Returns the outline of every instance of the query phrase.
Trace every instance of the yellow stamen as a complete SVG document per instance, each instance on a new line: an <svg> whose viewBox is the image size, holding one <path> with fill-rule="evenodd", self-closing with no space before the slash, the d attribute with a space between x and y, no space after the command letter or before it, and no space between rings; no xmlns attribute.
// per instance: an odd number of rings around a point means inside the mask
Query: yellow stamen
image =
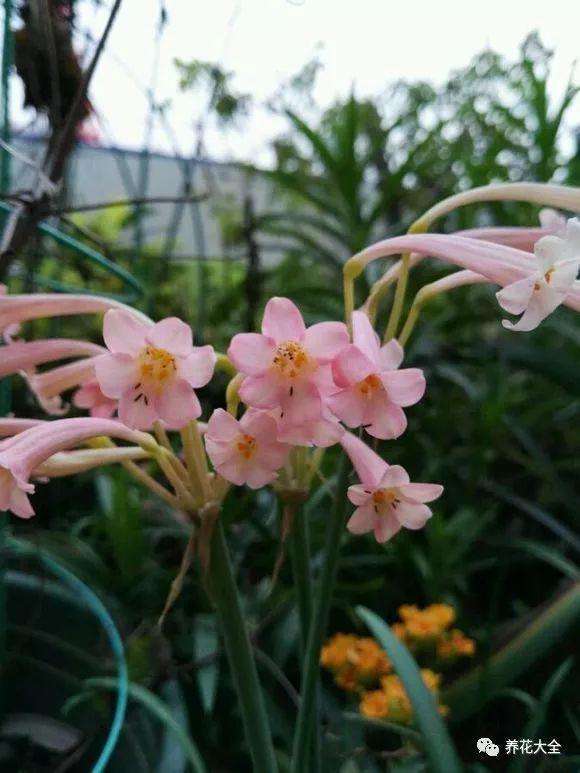
<svg viewBox="0 0 580 773"><path fill-rule="evenodd" d="M138 368L141 380L136 386L137 390L143 383L149 389L159 390L171 380L175 375L177 368L174 356L164 349L148 346L143 349L140 355Z"/></svg>
<svg viewBox="0 0 580 773"><path fill-rule="evenodd" d="M247 434L241 434L237 443L237 449L243 457L247 460L251 459L255 452L257 447L256 439L252 436Z"/></svg>
<svg viewBox="0 0 580 773"><path fill-rule="evenodd" d="M372 498L374 509L377 514L384 515L388 514L391 507L397 507L399 500L396 490L391 488L392 489L379 489L373 493Z"/></svg>
<svg viewBox="0 0 580 773"><path fill-rule="evenodd" d="M356 387L363 397L371 397L374 393L382 388L382 383L379 377L375 374L371 374L361 381L357 383Z"/></svg>
<svg viewBox="0 0 580 773"><path fill-rule="evenodd" d="M287 379L295 379L303 375L308 371L314 369L315 364L301 344L293 341L287 341L278 345L272 363L273 368L277 371L279 375Z"/></svg>

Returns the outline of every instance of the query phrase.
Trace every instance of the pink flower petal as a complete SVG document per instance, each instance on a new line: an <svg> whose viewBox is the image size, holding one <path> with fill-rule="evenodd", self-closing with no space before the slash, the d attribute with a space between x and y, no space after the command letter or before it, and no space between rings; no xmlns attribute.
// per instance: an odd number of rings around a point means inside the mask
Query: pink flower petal
<svg viewBox="0 0 580 773"><path fill-rule="evenodd" d="M347 528L352 534L360 535L368 532L374 529L377 518L372 505L365 505L356 509L347 523Z"/></svg>
<svg viewBox="0 0 580 773"><path fill-rule="evenodd" d="M154 347L163 349L179 357L186 357L191 353L193 346L192 332L190 326L174 316L162 320L156 323L152 328L148 328L146 338L149 343Z"/></svg>
<svg viewBox="0 0 580 773"><path fill-rule="evenodd" d="M247 470L247 465L239 454L237 454L223 463L219 464L216 469L221 476L233 484L240 486L246 482Z"/></svg>
<svg viewBox="0 0 580 773"><path fill-rule="evenodd" d="M350 428L355 428L361 426L366 408L366 402L361 396L359 392L351 388L347 388L328 398L327 403L333 413Z"/></svg>
<svg viewBox="0 0 580 773"><path fill-rule="evenodd" d="M127 426L134 429L147 430L151 428L154 422L158 417L157 411L150 400L146 405L143 397L136 401L138 394L135 390L129 390L120 397L118 409L118 414L121 422Z"/></svg>
<svg viewBox="0 0 580 773"><path fill-rule="evenodd" d="M389 466L386 462L373 451L362 441L350 432L345 432L340 440L341 445L349 457L360 480L365 486L373 490L378 486Z"/></svg>
<svg viewBox="0 0 580 773"><path fill-rule="evenodd" d="M525 310L529 303L533 292L536 277L532 275L508 285L496 293L496 297L500 306L509 313L514 314L521 314Z"/></svg>
<svg viewBox="0 0 580 773"><path fill-rule="evenodd" d="M350 386L362 381L370 375L376 372L376 366L361 349L356 346L351 344L344 349L338 356L333 363L332 367L333 375L337 385L341 387Z"/></svg>
<svg viewBox="0 0 580 773"><path fill-rule="evenodd" d="M167 424L170 429L181 429L190 421L199 417L202 411L196 394L188 383L180 379L176 379L173 383L164 388L154 401L159 417Z"/></svg>
<svg viewBox="0 0 580 773"><path fill-rule="evenodd" d="M238 371L253 376L261 375L271 366L275 350L274 341L266 336L255 333L242 333L234 336L228 349L228 356Z"/></svg>
<svg viewBox="0 0 580 773"><path fill-rule="evenodd" d="M257 408L275 408L279 403L281 390L278 382L268 374L263 376L247 376L243 381L239 390L239 395L242 401L248 405Z"/></svg>
<svg viewBox="0 0 580 773"><path fill-rule="evenodd" d="M403 467L399 465L391 465L381 478L379 486L385 489L409 484L409 475Z"/></svg>
<svg viewBox="0 0 580 773"><path fill-rule="evenodd" d="M259 442L255 457L255 461L257 465L271 470L278 470L284 465L291 449L289 445L279 442L266 442L263 438Z"/></svg>
<svg viewBox="0 0 580 773"><path fill-rule="evenodd" d="M335 393L337 388L332 373L332 366L329 364L320 364L313 373L310 380L316 387L319 393L323 399Z"/></svg>
<svg viewBox="0 0 580 773"><path fill-rule="evenodd" d="M215 410L210 418L205 435L206 439L213 439L226 442L234 440L240 432L240 423L229 413L223 409L219 408Z"/></svg>
<svg viewBox="0 0 580 773"><path fill-rule="evenodd" d="M123 310L113 309L106 312L103 324L103 338L108 349L115 354L137 355L145 345L146 334L152 328L130 313Z"/></svg>
<svg viewBox="0 0 580 773"><path fill-rule="evenodd" d="M177 374L179 378L185 380L192 388L200 388L208 384L213 375L216 361L216 357L215 352L212 346L207 345L202 347L194 347L190 354L184 358L177 359Z"/></svg>
<svg viewBox="0 0 580 773"><path fill-rule="evenodd" d="M422 370L415 368L402 369L404 370L386 371L381 374L381 380L390 400L397 405L403 407L414 405L422 398L425 392L426 386L425 378Z"/></svg>
<svg viewBox="0 0 580 773"><path fill-rule="evenodd" d="M546 285L541 285L539 290L533 292L527 308L518 322L514 324L507 320L502 321L503 326L511 331L526 332L533 330L563 302L563 296Z"/></svg>
<svg viewBox="0 0 580 773"><path fill-rule="evenodd" d="M248 469L246 477L246 485L253 489L259 489L276 479L277 475L275 471L268 467L258 465L254 464Z"/></svg>
<svg viewBox="0 0 580 773"><path fill-rule="evenodd" d="M6 509L10 509L16 516L27 519L35 515L35 512L30 502L26 492L15 486L11 493L9 505Z"/></svg>
<svg viewBox="0 0 580 773"><path fill-rule="evenodd" d="M95 358L94 363L94 371L101 390L106 397L119 399L127 390L132 388L138 381L138 376L135 361L129 354L107 354Z"/></svg>
<svg viewBox="0 0 580 773"><path fill-rule="evenodd" d="M263 441L271 442L275 440L277 428L276 421L268 412L250 409L244 414L239 423L240 430L242 430L248 434Z"/></svg>
<svg viewBox="0 0 580 773"><path fill-rule="evenodd" d="M308 353L322 363L331 362L349 343L349 335L345 324L340 322L329 322L317 323L307 329L304 336L304 342Z"/></svg>
<svg viewBox="0 0 580 773"><path fill-rule="evenodd" d="M381 370L396 370L401 364L404 358L404 352L403 348L396 339L392 339L380 349L379 356L379 362Z"/></svg>
<svg viewBox="0 0 580 773"><path fill-rule="evenodd" d="M384 392L377 392L367 406L363 420L366 432L372 436L381 439L394 439L400 437L406 429L407 425L407 420L404 412L401 408L390 401L388 395Z"/></svg>
<svg viewBox="0 0 580 773"><path fill-rule="evenodd" d="M320 418L322 411L322 404L320 396L316 388L313 384L306 382L298 383L292 388L292 394L289 393L285 395L281 402L281 412L280 419L287 425L295 424L300 425L310 421L314 421Z"/></svg>
<svg viewBox="0 0 580 773"><path fill-rule="evenodd" d="M379 337L373 328L368 316L364 312L358 311L354 311L352 315L353 337L353 342L371 361L377 367L379 363L380 341Z"/></svg>
<svg viewBox="0 0 580 773"><path fill-rule="evenodd" d="M416 530L424 527L425 524L432 514L430 508L423 504L414 504L402 501L397 506L395 510L395 516L399 523L406 528Z"/></svg>
<svg viewBox="0 0 580 773"><path fill-rule="evenodd" d="M408 483L399 486L400 494L406 499L421 503L430 502L440 497L443 492L443 486L438 484L420 483Z"/></svg>
<svg viewBox="0 0 580 773"><path fill-rule="evenodd" d="M372 496L372 491L360 483L349 487L347 493L348 498L351 502L353 504L357 506L361 506L366 504Z"/></svg>
<svg viewBox="0 0 580 773"><path fill-rule="evenodd" d="M374 531L376 540L381 544L389 540L400 530L401 526L395 517L391 515L385 515L377 519Z"/></svg>
<svg viewBox="0 0 580 773"><path fill-rule="evenodd" d="M218 441L206 434L204 440L208 455L214 467L218 469L220 465L238 458L239 455L236 450L234 445L230 442Z"/></svg>
<svg viewBox="0 0 580 773"><path fill-rule="evenodd" d="M271 338L278 344L290 340L300 341L304 336L306 328L302 316L300 312L293 302L286 298L278 297L273 297L268 302L265 308L262 326L262 333Z"/></svg>

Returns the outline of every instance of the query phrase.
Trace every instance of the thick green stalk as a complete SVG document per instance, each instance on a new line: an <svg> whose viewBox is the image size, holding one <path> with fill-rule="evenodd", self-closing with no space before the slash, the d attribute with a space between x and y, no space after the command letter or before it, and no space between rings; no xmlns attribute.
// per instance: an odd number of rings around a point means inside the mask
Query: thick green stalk
<svg viewBox="0 0 580 773"><path fill-rule="evenodd" d="M222 524L218 521L215 527L212 539L209 578L211 594L220 619L226 651L240 703L246 736L253 762L253 773L276 773L277 767L267 715L250 642L244 619Z"/></svg>
<svg viewBox="0 0 580 773"><path fill-rule="evenodd" d="M289 537L290 554L300 622L300 648L301 658L304 659L312 617L312 588L310 568L310 562L311 558L308 526L305 519L304 508L300 505L285 504L287 508L291 506L294 510L291 533ZM314 737L312 747L312 763L313 773L320 769L320 735L317 721L313 729Z"/></svg>
<svg viewBox="0 0 580 773"><path fill-rule="evenodd" d="M334 508L327 527L324 560L319 584L315 594L312 618L302 672L301 698L293 744L292 773L304 773L308 772L309 741L314 722L320 654L326 630L336 576L340 547L340 540L343 532L347 503L346 492L349 468L346 458L343 456L340 463Z"/></svg>

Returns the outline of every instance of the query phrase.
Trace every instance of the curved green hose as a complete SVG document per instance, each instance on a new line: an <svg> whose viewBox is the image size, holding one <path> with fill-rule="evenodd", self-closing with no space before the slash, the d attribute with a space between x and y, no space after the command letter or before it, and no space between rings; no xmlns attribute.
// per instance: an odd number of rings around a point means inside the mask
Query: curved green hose
<svg viewBox="0 0 580 773"><path fill-rule="evenodd" d="M86 605L95 615L105 631L115 658L117 669L117 700L112 723L107 739L95 764L92 769L92 773L103 773L118 741L124 721L128 698L128 674L123 645L120 635L109 613L97 595L84 583L70 571L61 566L42 550L25 544L18 540L8 537L6 543L8 547L18 553L35 557L51 572L65 583Z"/></svg>
<svg viewBox="0 0 580 773"><path fill-rule="evenodd" d="M38 223L37 229L57 242L76 251L91 262L103 268L109 273L120 279L134 291L117 297L118 300L129 301L134 300L144 293L144 289L141 283L122 267L117 265L93 249L67 234L45 223ZM10 214L13 208L4 202L0 202L0 210ZM70 291L79 292L75 288L65 288ZM94 291L93 294L103 294Z"/></svg>

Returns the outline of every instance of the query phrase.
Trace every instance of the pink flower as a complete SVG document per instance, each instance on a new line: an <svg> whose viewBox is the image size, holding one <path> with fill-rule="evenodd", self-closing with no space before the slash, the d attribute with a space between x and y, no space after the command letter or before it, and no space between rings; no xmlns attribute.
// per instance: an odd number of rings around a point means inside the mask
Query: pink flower
<svg viewBox="0 0 580 773"><path fill-rule="evenodd" d="M322 322L306 328L300 311L289 299L274 297L266 305L262 326L262 334L246 333L234 336L227 354L235 366L245 376L240 389L240 397L249 406L264 409L279 409L280 417L286 427L317 420L321 417L324 399L335 389L331 371L331 362L349 343L348 333L345 324L338 322Z"/></svg>
<svg viewBox="0 0 580 773"><path fill-rule="evenodd" d="M72 448L93 437L106 436L123 440L138 445L146 445L151 442L149 436L130 430L119 422L106 419L79 418L44 422L30 428L0 443L0 511L10 510L19 517L28 518L35 514L27 496L34 492L34 486L28 481L34 470L56 453Z"/></svg>
<svg viewBox="0 0 580 773"><path fill-rule="evenodd" d="M576 218L568 221L565 232L558 236L554 235L544 237L537 242L534 249L536 260L536 268L531 274L508 285L496 294L500 306L511 314L523 314L516 324L507 320L503 320L504 327L513 331L526 332L534 329L559 306L564 302L574 288L580 264L580 221Z"/></svg>
<svg viewBox="0 0 580 773"><path fill-rule="evenodd" d="M402 407L413 405L421 399L425 391L425 379L421 370L416 368L397 370L403 359L403 350L399 343L394 339L382 347L378 336L373 329L367 315L357 310L352 314L353 330L353 344L344 349L335 360L332 367L335 381L340 390L329 398L330 409L350 428L364 426L369 434L377 438L390 439L399 437L406 430L407 420Z"/></svg>
<svg viewBox="0 0 580 773"><path fill-rule="evenodd" d="M218 473L227 480L237 485L247 484L250 488L257 489L273 481L276 477L276 471L285 464L290 447L276 440L276 421L266 412L249 409L239 421L222 409L216 409L210 418L205 435L205 443L208 455Z"/></svg>
<svg viewBox="0 0 580 773"><path fill-rule="evenodd" d="M75 393L72 401L75 406L82 409L89 410L91 416L101 418L109 418L113 416L117 407L117 401L107 397L101 390L99 383L95 380L91 380L82 385Z"/></svg>
<svg viewBox="0 0 580 773"><path fill-rule="evenodd" d="M362 534L373 531L378 542L383 543L392 537L403 527L415 530L423 527L432 514L431 510L425 503L436 499L443 493L443 487L437 484L419 483L411 483L408 475L404 468L398 465L390 466L357 438L346 432L341 442L359 476L361 483L348 488L348 498L357 507L346 526L354 534Z"/></svg>
<svg viewBox="0 0 580 773"><path fill-rule="evenodd" d="M206 385L212 377L216 360L215 352L211 346L193 347L191 328L177 318L167 318L150 327L123 310L112 310L105 313L103 334L109 353L95 360L96 377L103 394L110 398L119 400L119 417L127 426L148 430L157 419L163 420L171 430L182 428L187 422L200 416L201 407L194 390Z"/></svg>

